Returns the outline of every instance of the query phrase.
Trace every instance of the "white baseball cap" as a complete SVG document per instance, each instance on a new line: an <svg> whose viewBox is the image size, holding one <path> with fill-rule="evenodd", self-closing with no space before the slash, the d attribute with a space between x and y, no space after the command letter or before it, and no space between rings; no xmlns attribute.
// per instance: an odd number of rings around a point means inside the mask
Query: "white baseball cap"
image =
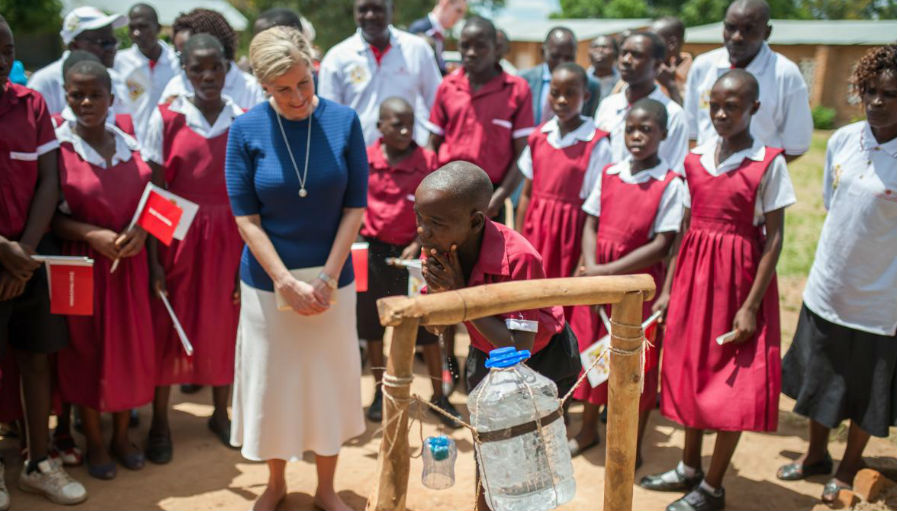
<svg viewBox="0 0 900 511"><path fill-rule="evenodd" d="M67 45L73 41L78 35L87 30L92 30L111 25L115 29L126 25L128 21L126 17L120 14L107 15L95 7L89 6L82 6L74 9L65 16L60 34L64 44Z"/></svg>

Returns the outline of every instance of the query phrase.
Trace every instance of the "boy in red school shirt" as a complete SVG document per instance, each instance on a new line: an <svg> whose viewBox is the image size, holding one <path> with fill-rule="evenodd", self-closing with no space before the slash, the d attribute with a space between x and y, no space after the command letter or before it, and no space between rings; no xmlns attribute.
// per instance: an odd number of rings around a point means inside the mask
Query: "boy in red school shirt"
<svg viewBox="0 0 900 511"><path fill-rule="evenodd" d="M441 165L458 160L475 163L487 173L493 186L493 193L485 210L488 218L502 218L504 201L517 187L521 179L515 163L527 143L528 135L535 129L530 88L524 79L507 74L498 66L496 29L489 20L477 16L468 19L460 35L459 48L462 55L462 67L445 77L437 91L428 126L432 133L429 143L430 148L436 152Z"/></svg>
<svg viewBox="0 0 900 511"><path fill-rule="evenodd" d="M50 356L68 344L64 319L50 314L47 274L30 256L36 252L57 253L46 235L59 198L58 153L59 146L45 101L39 93L7 80L15 58L13 32L5 19L0 15L0 350L8 357L15 357L21 376L21 395L25 412L28 454L18 480L20 489L43 495L57 504L76 504L88 498L84 486L70 478L60 466L48 458L49 431L48 422L51 407L52 379ZM3 465L0 461L0 510L9 508L9 494L3 481Z"/></svg>
<svg viewBox="0 0 900 511"><path fill-rule="evenodd" d="M361 234L368 243L368 290L357 295L357 326L359 338L367 340L369 362L376 386L373 402L366 412L366 417L372 422L382 422L382 396L381 384L385 363L383 349L384 328L379 321L376 301L382 297L407 294L408 274L406 268L387 265L386 258L413 259L419 255L421 247L416 239L415 215L413 210L414 192L424 177L438 166L435 153L417 145L413 140L414 114L413 107L404 99L392 96L381 103L376 127L383 136L367 149L369 168L368 202ZM437 336L420 327L416 343L421 346L433 388L432 402L451 415L461 417L443 393L441 375L441 351ZM459 427L456 423L438 414L438 418L449 427Z"/></svg>
<svg viewBox="0 0 900 511"><path fill-rule="evenodd" d="M493 192L487 174L477 166L468 162L454 161L426 176L416 192L415 206L418 235L424 254L423 273L430 293L448 291L485 284L545 278L541 257L534 247L519 233L499 223L489 220L485 212ZM490 350L510 346L531 351L533 356L525 363L556 382L561 397L573 386L580 368L576 339L564 319L562 307L554 306L538 309L512 312L465 322L471 341L466 364L466 387L470 392L489 371L483 366Z"/></svg>
<svg viewBox="0 0 900 511"><path fill-rule="evenodd" d="M489 177L480 167L468 162L456 161L445 165L427 176L416 191L415 206L418 237L423 249L423 273L430 293L445 292L484 284L545 278L541 256L522 235L502 224L491 221L485 212L491 199L492 189ZM569 391L577 379L580 364L576 338L565 321L562 306L553 306L475 319L464 323L471 340L465 367L466 388L470 393L488 373L485 363L491 350L509 346L530 351L533 355L525 362L530 368L555 381L560 397ZM478 509L488 509L483 492L479 488Z"/></svg>

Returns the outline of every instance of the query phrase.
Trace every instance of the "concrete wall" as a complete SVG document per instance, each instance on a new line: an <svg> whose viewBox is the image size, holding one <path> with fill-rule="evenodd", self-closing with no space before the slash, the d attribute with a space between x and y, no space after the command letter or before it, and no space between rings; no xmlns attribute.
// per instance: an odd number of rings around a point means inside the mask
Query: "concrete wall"
<svg viewBox="0 0 900 511"><path fill-rule="evenodd" d="M873 46L869 45L772 45L773 50L783 54L797 64L806 79L810 92L810 101L813 106L823 105L837 110L836 125L845 124L854 118L858 118L863 115L857 99L851 92L849 85L849 78L857 61ZM702 44L685 44L684 50L695 56L718 47L720 45Z"/></svg>

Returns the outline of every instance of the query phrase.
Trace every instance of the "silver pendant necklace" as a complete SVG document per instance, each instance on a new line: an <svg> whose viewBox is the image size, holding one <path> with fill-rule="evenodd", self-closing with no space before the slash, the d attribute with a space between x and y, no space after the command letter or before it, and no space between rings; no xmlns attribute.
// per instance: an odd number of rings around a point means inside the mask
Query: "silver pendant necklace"
<svg viewBox="0 0 900 511"><path fill-rule="evenodd" d="M298 192L299 198L305 198L308 194L305 185L307 178L310 147L313 113L311 111L308 118L308 132L306 146L306 151L303 176L301 177L292 150L285 133L278 111L276 110L276 117L284 142L286 146L294 169L300 185Z"/></svg>

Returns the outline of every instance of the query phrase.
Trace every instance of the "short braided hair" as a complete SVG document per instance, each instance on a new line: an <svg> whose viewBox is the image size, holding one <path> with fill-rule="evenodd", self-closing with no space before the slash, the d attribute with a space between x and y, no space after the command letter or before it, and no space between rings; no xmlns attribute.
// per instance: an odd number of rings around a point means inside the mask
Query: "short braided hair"
<svg viewBox="0 0 900 511"><path fill-rule="evenodd" d="M217 38L223 46L225 59L229 61L234 60L237 41L237 36L234 30L221 13L208 9L198 8L178 17L173 24L173 34L187 29L194 35L202 33L207 33Z"/></svg>

